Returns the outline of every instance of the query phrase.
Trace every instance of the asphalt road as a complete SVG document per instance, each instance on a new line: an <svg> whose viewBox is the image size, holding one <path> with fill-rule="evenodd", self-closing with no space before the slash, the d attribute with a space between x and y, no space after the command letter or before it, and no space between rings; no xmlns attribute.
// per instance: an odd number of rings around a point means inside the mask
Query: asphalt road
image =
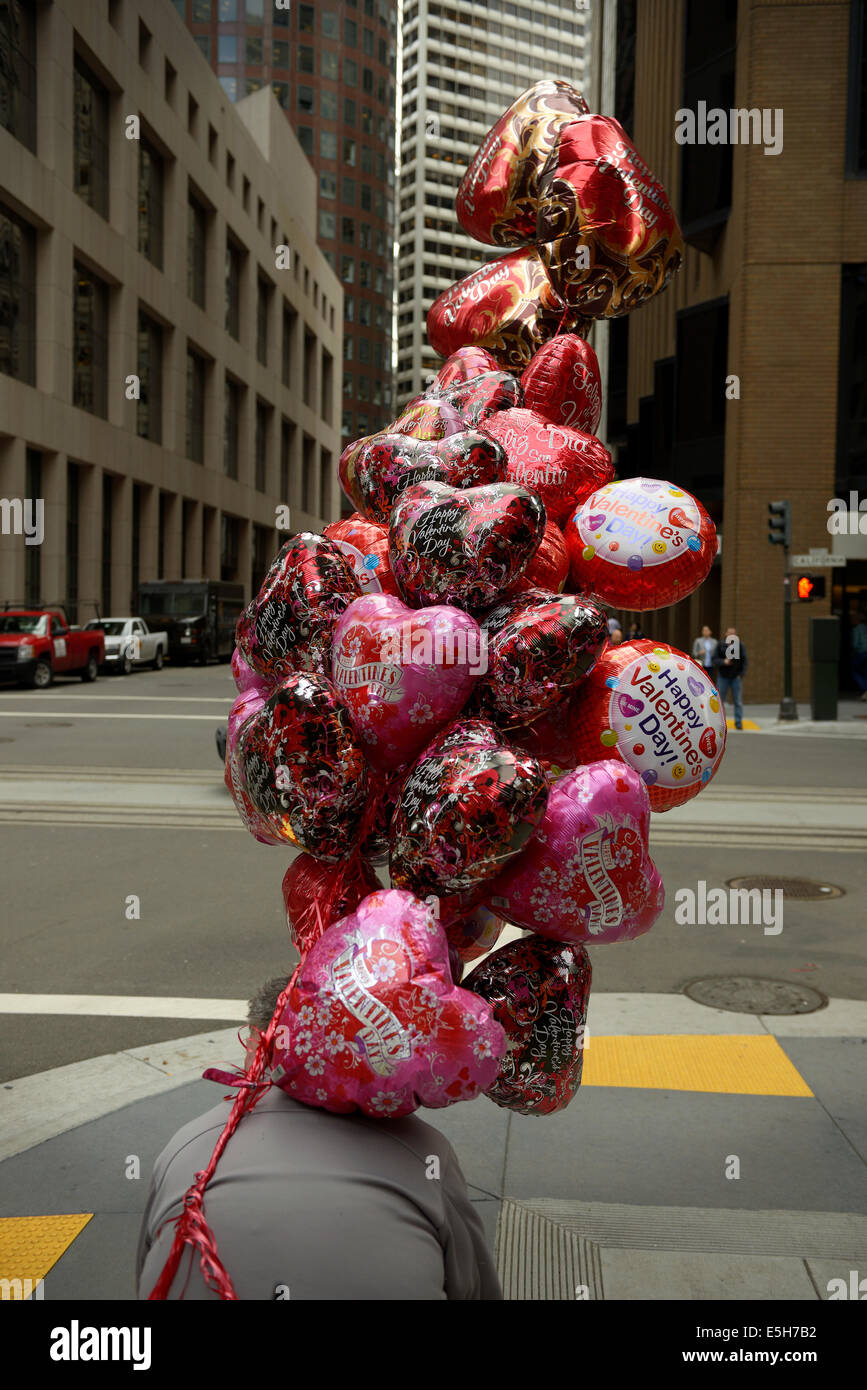
<svg viewBox="0 0 867 1390"><path fill-rule="evenodd" d="M0 688L0 818L3 822L3 917L0 929L0 991L8 994L130 996L222 1000L245 999L269 976L291 969L294 959L283 916L280 880L292 855L258 844L233 818L214 743L214 727L224 721L235 690L227 665L137 672L88 685L60 680L47 692ZM867 863L863 850L838 853L826 839L817 848L789 833L796 812L821 827L835 799L867 789L867 739L783 737L749 732L731 735L723 766L708 793L744 788L744 824L761 819L772 843L734 833L727 848L709 832L702 844L671 842L667 816L653 818L660 844L651 846L666 883L668 903L653 931L637 941L592 949L595 990L673 993L697 977L746 973L806 983L832 997L867 998L862 922ZM2 1079L9 1080L87 1057L226 1026L226 1018L108 1016L0 1013ZM761 926L688 926L675 923L675 892L705 879L709 889L739 875L762 874L806 875L842 887L845 895L826 902L786 902L783 932L769 936ZM103 811L96 818L77 809L86 786ZM141 786L161 782L154 805L142 808ZM728 820L738 821L740 790L728 798ZM129 895L140 900L139 919L126 916Z"/></svg>

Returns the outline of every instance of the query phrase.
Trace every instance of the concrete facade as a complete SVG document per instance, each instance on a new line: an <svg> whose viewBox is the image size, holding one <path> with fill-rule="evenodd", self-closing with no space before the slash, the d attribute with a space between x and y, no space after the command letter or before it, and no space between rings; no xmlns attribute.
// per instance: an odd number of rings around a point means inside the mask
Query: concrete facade
<svg viewBox="0 0 867 1390"><path fill-rule="evenodd" d="M655 366L676 355L678 315L693 307L728 299L727 375L738 377L739 398L726 399L721 571L680 606L645 616L644 629L685 649L707 621L717 635L735 625L750 658L744 696L752 701L777 701L783 691L783 549L768 543L768 502L788 498L792 502L792 555L823 547L851 558L846 569L815 569L826 577L828 599L792 606L794 697L803 704L810 702L809 619L836 611L841 617L845 645L850 614L867 596L867 537L846 538L846 548L828 533L828 504L842 484L836 470L842 266L867 262L867 180L846 173L850 4L845 0L816 3L741 0L737 8L734 107L784 112L782 153L768 156L760 144L733 144L731 212L711 251L688 244L684 265L667 291L629 318L628 422L639 421L641 403L655 392ZM675 114L683 105L683 48L685 0L644 0L636 6L633 139L680 208L680 147L674 139ZM840 676L846 683L848 662L844 651Z"/></svg>
<svg viewBox="0 0 867 1390"><path fill-rule="evenodd" d="M0 495L26 498L28 450L38 451L46 521L35 580L28 581L28 549L21 535L0 536L0 598L54 601L67 598L67 464L78 464L78 593L83 621L94 614L88 602L105 594L113 611L127 611L132 603L133 545L138 547L138 578L222 577L243 582L247 594L287 534L277 530L279 505L290 506L290 530L318 529L339 514L340 403L338 370L342 357L343 288L316 245L316 179L269 88L232 105L169 0L50 1L36 11L37 113L35 151L0 127L0 203L35 231L35 378L32 384L0 372ZM108 288L105 417L73 405L73 264L94 272ZM74 55L79 55L108 92L108 214L105 218L76 193L73 179ZM137 372L139 310L162 329L161 442L140 437L128 378ZM163 161L162 268L139 251L139 142L128 137L130 115ZM188 294L189 189L206 211L203 309ZM187 457L188 349L204 364L203 461ZM238 337L226 331L226 238L231 238L239 256ZM238 386L237 466L228 466L224 444L226 376ZM111 475L110 518L103 516L104 475ZM133 535L133 493L138 490L137 542ZM255 462L259 406L259 470Z"/></svg>

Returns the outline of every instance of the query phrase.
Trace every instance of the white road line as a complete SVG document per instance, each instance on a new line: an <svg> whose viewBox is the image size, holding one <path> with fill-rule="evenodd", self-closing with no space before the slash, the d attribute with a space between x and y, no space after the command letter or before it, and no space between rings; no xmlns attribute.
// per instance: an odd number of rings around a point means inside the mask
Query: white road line
<svg viewBox="0 0 867 1390"><path fill-rule="evenodd" d="M238 695L230 691L226 697L203 697L143 696L109 695L100 696L90 695L78 695L69 697L77 704L87 701L94 703L139 702L145 702L149 703L160 702L180 703L185 702L201 704L206 703L212 703L231 704ZM60 697L56 696L47 698L57 701ZM40 700L40 705L44 703L44 695ZM20 693L15 693L15 698L20 698Z"/></svg>
<svg viewBox="0 0 867 1390"><path fill-rule="evenodd" d="M0 997L0 1014L104 1016L112 1017L159 1018L178 1018L243 1021L247 1015L247 1001L192 997L130 996L2 993Z"/></svg>
<svg viewBox="0 0 867 1390"><path fill-rule="evenodd" d="M215 714L196 715L186 714L121 713L109 712L79 712L65 707L63 710L47 711L0 710L0 718L44 718L55 719L61 714L71 719L115 719L138 720L189 720L213 723L216 718Z"/></svg>

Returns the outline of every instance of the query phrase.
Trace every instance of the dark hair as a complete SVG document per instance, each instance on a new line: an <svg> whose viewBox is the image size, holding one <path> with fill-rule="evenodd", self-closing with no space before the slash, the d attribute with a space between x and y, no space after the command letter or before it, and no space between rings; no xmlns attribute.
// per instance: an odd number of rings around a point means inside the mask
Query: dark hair
<svg viewBox="0 0 867 1390"><path fill-rule="evenodd" d="M267 1029L275 1010L279 997L285 989L291 972L271 978L261 985L249 1001L248 1008L248 1024L263 1032Z"/></svg>

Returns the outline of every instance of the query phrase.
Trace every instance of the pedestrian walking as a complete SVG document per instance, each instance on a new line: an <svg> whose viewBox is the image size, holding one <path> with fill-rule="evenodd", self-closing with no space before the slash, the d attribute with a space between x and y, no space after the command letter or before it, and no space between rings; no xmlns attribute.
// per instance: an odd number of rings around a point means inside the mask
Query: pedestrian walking
<svg viewBox="0 0 867 1390"><path fill-rule="evenodd" d="M853 678L860 691L860 700L867 700L867 613L861 611L857 616L857 621L851 632L851 666Z"/></svg>
<svg viewBox="0 0 867 1390"><path fill-rule="evenodd" d="M639 622L634 622L629 626L628 636L628 640L632 641L634 640L643 639L645 635Z"/></svg>
<svg viewBox="0 0 867 1390"><path fill-rule="evenodd" d="M743 727L742 680L747 671L747 661L746 650L734 627L729 627L726 631L725 637L719 645L717 676L717 685L721 701L724 708L729 691L731 691L734 706L735 728L740 731Z"/></svg>
<svg viewBox="0 0 867 1390"><path fill-rule="evenodd" d="M719 644L713 636L710 626L704 625L700 636L695 639L692 649L692 655L694 660L703 667L708 676L713 680L713 670L718 658Z"/></svg>
<svg viewBox="0 0 867 1390"><path fill-rule="evenodd" d="M621 629L621 624L618 616L615 614L608 618L608 624L609 634L612 634L616 630Z"/></svg>
<svg viewBox="0 0 867 1390"><path fill-rule="evenodd" d="M480 1218L472 1205L458 1159L444 1135L414 1115L396 1119L374 1119L360 1113L337 1114L298 1102L274 1084L238 1122L217 1162L204 1196L204 1218L219 1258L240 1300L501 1300L502 1292ZM209 1167L217 1140L222 1137L235 1097L231 1097L177 1131L155 1162L139 1240L136 1274L138 1299L148 1300L167 1262L190 1185ZM198 1248L186 1247L165 1298L211 1301L221 1296L204 1281ZM269 981L250 1003L248 1065L288 983L285 976Z"/></svg>

